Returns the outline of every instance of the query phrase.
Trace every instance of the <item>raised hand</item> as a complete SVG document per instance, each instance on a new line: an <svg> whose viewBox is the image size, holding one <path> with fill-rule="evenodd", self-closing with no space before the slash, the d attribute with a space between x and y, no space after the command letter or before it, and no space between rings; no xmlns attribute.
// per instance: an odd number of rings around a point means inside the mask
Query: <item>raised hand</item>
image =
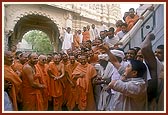
<svg viewBox="0 0 168 115"><path fill-rule="evenodd" d="M152 40L150 41L155 40L155 35L153 33L149 33L146 37L145 39L149 39Z"/></svg>
<svg viewBox="0 0 168 115"><path fill-rule="evenodd" d="M109 51L109 47L108 44L104 43L103 43L99 45L99 48L105 51L105 52Z"/></svg>

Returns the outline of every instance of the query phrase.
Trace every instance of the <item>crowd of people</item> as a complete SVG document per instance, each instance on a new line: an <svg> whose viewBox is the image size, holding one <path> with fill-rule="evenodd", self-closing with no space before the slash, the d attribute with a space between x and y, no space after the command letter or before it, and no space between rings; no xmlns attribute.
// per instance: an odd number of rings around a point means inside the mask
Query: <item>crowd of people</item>
<svg viewBox="0 0 168 115"><path fill-rule="evenodd" d="M164 45L159 45L153 53L151 42L152 40L157 39L154 34L150 33L145 38L140 47L131 48L125 52L120 46L119 40L122 38L125 31L129 31L132 25L126 22L127 23L117 23L117 27L116 31L113 27L109 27L108 31L104 30L100 31L96 30L94 23L91 30L89 26L83 28L83 33L81 30L75 31L74 35L70 34L71 28L67 27L62 43L62 50L58 52L54 52L50 54L44 54L16 51L16 46L13 46L14 50L4 52L4 110L7 111L71 111L151 111L164 110ZM130 15L132 15L131 13L134 9L130 9ZM121 27L121 30L118 28Z"/></svg>
<svg viewBox="0 0 168 115"><path fill-rule="evenodd" d="M70 27L64 28L62 28L62 32L60 33L64 33L60 36L61 45L62 43L61 50L65 51L71 48L79 48L81 43L84 41L91 40L89 41L94 42L95 39L101 39L108 44L111 48L116 47L121 47L122 45L123 44L119 42L124 36L127 33L131 30L138 20L142 20L144 19L143 15L142 15L145 10L144 9L148 10L153 11L154 8L153 5L147 5L141 4L139 8L139 9L136 10L136 13L134 8L130 8L128 12L125 12L124 17L123 15L123 20L118 20L115 25L116 27L107 28L104 24L104 22L101 22L101 25L98 29L95 24L85 26L84 28L83 26L83 30L74 30L74 34L71 33L71 29L72 30ZM145 7L147 8L144 8Z"/></svg>

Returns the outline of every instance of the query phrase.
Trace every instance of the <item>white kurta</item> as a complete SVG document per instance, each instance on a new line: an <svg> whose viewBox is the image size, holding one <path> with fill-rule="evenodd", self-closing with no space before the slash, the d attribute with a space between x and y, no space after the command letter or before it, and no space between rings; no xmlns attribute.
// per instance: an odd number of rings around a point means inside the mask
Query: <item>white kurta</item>
<svg viewBox="0 0 168 115"><path fill-rule="evenodd" d="M73 35L66 32L64 36L64 38L62 46L62 50L66 50L72 48L73 39Z"/></svg>
<svg viewBox="0 0 168 115"><path fill-rule="evenodd" d="M116 35L116 37L118 37L120 41L122 38L123 38L126 33L127 32L124 33L123 31L119 31Z"/></svg>
<svg viewBox="0 0 168 115"><path fill-rule="evenodd" d="M115 36L113 38L109 39L108 35L105 39L105 43L107 43L111 49L112 46L113 48L114 46L119 40L119 38Z"/></svg>
<svg viewBox="0 0 168 115"><path fill-rule="evenodd" d="M80 39L79 42L80 43L82 43L83 36L84 35L80 34L78 35Z"/></svg>
<svg viewBox="0 0 168 115"><path fill-rule="evenodd" d="M107 108L108 104L110 101L110 95L107 91L101 90L100 95L99 103L98 106L98 110L105 110ZM115 69L113 65L109 62L108 63L105 70L104 69L100 64L100 70L98 70L102 72L101 73L102 79L111 79L111 78L114 73L114 69ZM108 85L106 84L101 84L102 88L106 87Z"/></svg>

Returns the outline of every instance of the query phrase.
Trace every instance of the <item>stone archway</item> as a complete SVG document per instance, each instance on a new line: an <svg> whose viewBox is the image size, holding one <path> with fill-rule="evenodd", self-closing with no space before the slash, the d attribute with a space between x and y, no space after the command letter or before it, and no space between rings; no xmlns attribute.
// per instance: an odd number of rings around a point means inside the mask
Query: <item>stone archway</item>
<svg viewBox="0 0 168 115"><path fill-rule="evenodd" d="M37 14L28 14L28 15L21 17L17 22L14 27L12 35L10 36L8 42L9 48L11 47L9 46L15 45L22 40L23 35L27 32L31 30L38 30L42 31L48 35L52 44L54 48L54 51L58 51L59 49L59 39L58 39L60 34L59 31L58 26L49 18L48 17Z"/></svg>

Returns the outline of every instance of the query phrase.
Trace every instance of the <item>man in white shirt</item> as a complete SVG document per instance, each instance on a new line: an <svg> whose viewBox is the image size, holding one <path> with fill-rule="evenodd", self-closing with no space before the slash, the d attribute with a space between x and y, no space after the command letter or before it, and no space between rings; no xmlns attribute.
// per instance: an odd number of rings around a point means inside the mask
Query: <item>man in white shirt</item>
<svg viewBox="0 0 168 115"><path fill-rule="evenodd" d="M79 39L80 37L79 43L82 43L83 36L80 29L79 31L78 29L78 33Z"/></svg>
<svg viewBox="0 0 168 115"><path fill-rule="evenodd" d="M89 25L87 25L87 29L89 32L90 36L90 40L92 41L96 40L95 39L94 33L92 29L91 30Z"/></svg>
<svg viewBox="0 0 168 115"><path fill-rule="evenodd" d="M129 26L125 23L123 23L121 27L121 31L119 31L116 35L116 37L120 38L118 39L121 40L128 31L127 30L127 26Z"/></svg>
<svg viewBox="0 0 168 115"><path fill-rule="evenodd" d="M107 30L106 24L105 26L103 21L102 20L101 25L99 28L99 32L102 31Z"/></svg>
<svg viewBox="0 0 168 115"><path fill-rule="evenodd" d="M65 51L72 48L73 39L73 35L70 33L71 29L69 26L66 30L66 32L65 32L63 41L62 48L63 52L68 53Z"/></svg>
<svg viewBox="0 0 168 115"><path fill-rule="evenodd" d="M94 40L99 37L99 33L97 27L96 29L95 24L92 24L92 31L94 36Z"/></svg>
<svg viewBox="0 0 168 115"><path fill-rule="evenodd" d="M108 36L106 37L104 41L106 42L104 43L107 43L109 47L113 49L114 46L117 42L118 44L119 38L115 36L114 35L114 29L115 28L111 27L108 32Z"/></svg>

